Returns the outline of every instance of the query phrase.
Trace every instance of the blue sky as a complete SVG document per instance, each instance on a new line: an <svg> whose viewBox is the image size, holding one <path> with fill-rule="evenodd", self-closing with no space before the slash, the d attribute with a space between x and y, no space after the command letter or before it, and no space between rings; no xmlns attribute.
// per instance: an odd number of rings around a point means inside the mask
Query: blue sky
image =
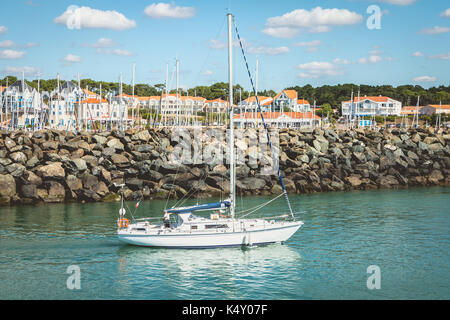
<svg viewBox="0 0 450 320"><path fill-rule="evenodd" d="M235 15L240 34L243 39L250 66L254 73L256 58L259 58L259 89L279 90L289 86L310 84L316 86L346 83L381 85L417 84L427 87L450 84L450 3L443 0L352 0L332 1L296 0L266 1L262 0L184 1L165 2L108 0L86 1L20 0L3 3L0 15L0 76L19 73L25 69L27 79L36 79L39 72L44 79L53 78L59 73L63 79L75 79L77 73L96 80L117 81L121 72L125 83L131 83L132 64L136 63L136 83L164 83L166 63L169 63L169 77L171 89L175 87L173 76L176 56L180 61L180 86L208 85L227 80L226 19L227 7ZM235 82L251 89L240 51L237 47L234 51ZM381 12L380 29L369 30L366 23L372 13L366 11L372 4ZM72 4L82 9L74 10L67 10ZM79 20L70 19L76 11ZM68 23L80 28L68 28Z"/></svg>

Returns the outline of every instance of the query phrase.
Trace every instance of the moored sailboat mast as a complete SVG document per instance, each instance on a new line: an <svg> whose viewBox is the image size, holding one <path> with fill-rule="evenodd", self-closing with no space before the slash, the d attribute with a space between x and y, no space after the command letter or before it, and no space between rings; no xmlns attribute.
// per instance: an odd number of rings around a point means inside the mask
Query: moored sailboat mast
<svg viewBox="0 0 450 320"><path fill-rule="evenodd" d="M230 163L230 191L231 206L230 208L231 216L234 220L235 212L235 179L234 156L234 124L233 117L234 119L233 104L233 94L232 71L232 13L227 13L228 21L228 61L229 91L229 104L230 124L229 141Z"/></svg>

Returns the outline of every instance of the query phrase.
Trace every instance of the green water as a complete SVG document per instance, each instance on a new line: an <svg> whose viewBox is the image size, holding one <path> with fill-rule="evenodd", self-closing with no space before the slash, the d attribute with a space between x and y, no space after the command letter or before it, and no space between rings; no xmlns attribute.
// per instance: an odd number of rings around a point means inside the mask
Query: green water
<svg viewBox="0 0 450 320"><path fill-rule="evenodd" d="M33 207L29 206L0 209L0 299L450 299L449 237L450 225L450 188L422 188L417 189L303 195L290 197L295 211L301 212L305 225L284 245L272 245L242 250L238 248L198 250L158 249L134 247L119 243L115 235L118 203L53 205ZM166 201L148 201L141 204L137 216L159 216ZM379 266L381 273L381 289L368 290L367 285L367 268L370 264ZM68 290L66 282L69 276L66 269L71 265L79 265L81 289ZM280 199L263 209L263 214L271 215L286 206ZM252 207L268 198L238 198L239 206Z"/></svg>

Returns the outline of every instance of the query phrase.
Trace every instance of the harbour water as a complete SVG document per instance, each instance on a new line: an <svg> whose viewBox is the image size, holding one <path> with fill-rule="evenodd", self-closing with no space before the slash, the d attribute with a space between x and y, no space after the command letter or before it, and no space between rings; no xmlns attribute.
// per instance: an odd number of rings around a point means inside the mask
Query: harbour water
<svg viewBox="0 0 450 320"><path fill-rule="evenodd" d="M450 188L433 187L404 190L385 190L339 193L330 193L290 196L292 204L306 224L286 243L246 249L236 248L196 250L159 249L134 247L119 243L115 234L119 203L99 203L34 206L20 206L0 209L0 299L450 299L450 293ZM160 216L166 201L146 201L141 204L135 216ZM367 268L372 265L379 266L381 275L381 288L369 290L367 286L368 273ZM74 264L80 268L80 289L67 289L67 280L71 275L66 270ZM238 198L238 206L252 207L267 198ZM278 214L283 202L275 202L262 209L265 215ZM134 203L129 202L128 206L134 209Z"/></svg>

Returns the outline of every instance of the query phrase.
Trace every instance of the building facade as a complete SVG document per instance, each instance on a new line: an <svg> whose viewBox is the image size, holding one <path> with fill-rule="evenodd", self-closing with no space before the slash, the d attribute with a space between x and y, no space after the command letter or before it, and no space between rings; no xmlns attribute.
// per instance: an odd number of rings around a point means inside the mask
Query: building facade
<svg viewBox="0 0 450 320"><path fill-rule="evenodd" d="M391 98L383 96L373 96L369 97L365 96L363 97L355 98L353 102L351 101L342 101L342 116L353 117L376 116L389 116L391 115L400 116L402 109L402 103Z"/></svg>
<svg viewBox="0 0 450 320"><path fill-rule="evenodd" d="M316 126L320 124L321 118L311 112L263 112L264 121L269 128L297 128L312 127ZM257 112L256 116L252 113L246 112L234 116L234 121L235 125L239 128L259 128L264 126L262 121L261 114Z"/></svg>

